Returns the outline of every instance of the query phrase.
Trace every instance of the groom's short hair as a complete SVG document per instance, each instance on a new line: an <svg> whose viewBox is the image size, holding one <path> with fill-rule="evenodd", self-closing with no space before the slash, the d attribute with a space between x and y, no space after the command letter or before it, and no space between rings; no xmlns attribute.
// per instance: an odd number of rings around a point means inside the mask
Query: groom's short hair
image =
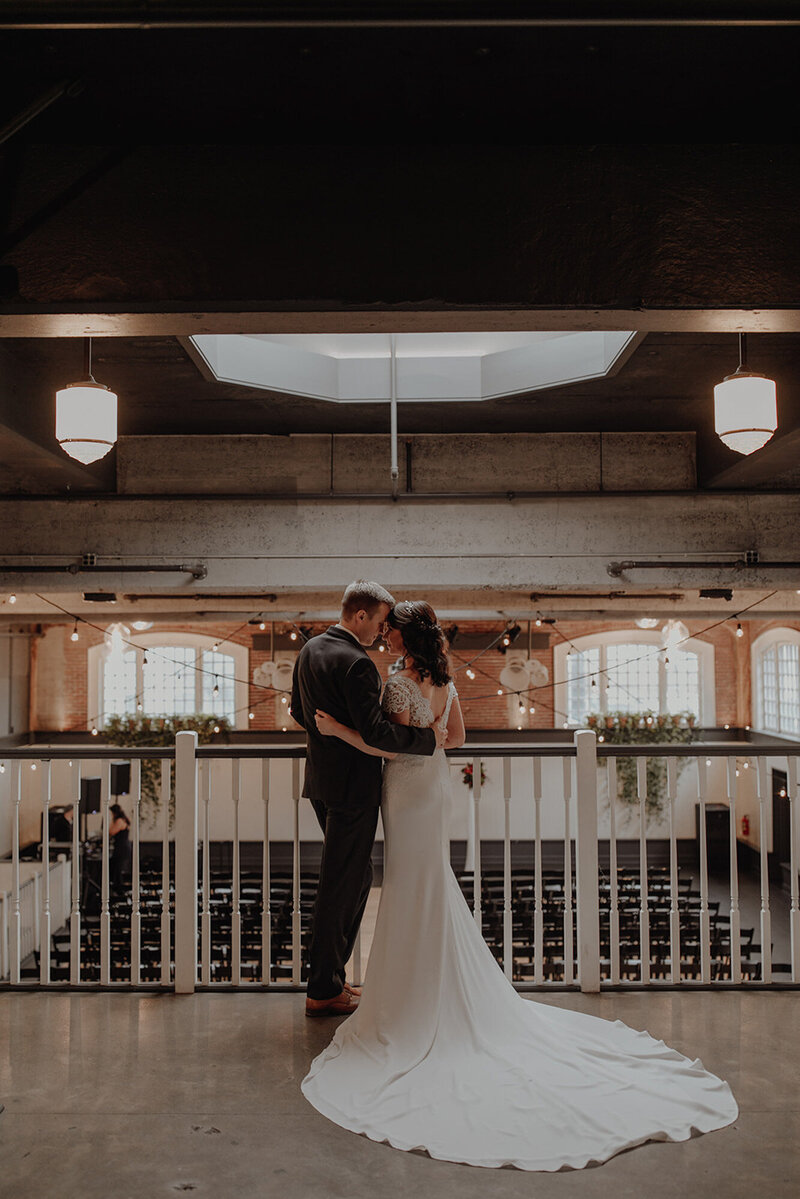
<svg viewBox="0 0 800 1199"><path fill-rule="evenodd" d="M364 580L356 580L348 585L342 597L342 615L347 618L354 616L358 611L363 610L371 616L379 605L386 604L391 608L395 603L394 597L383 587L376 582Z"/></svg>

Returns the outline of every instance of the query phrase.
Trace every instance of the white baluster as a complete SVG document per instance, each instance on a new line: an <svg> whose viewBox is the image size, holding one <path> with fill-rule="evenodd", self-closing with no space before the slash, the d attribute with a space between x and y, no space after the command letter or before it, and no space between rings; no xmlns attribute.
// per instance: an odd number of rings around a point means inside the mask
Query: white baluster
<svg viewBox="0 0 800 1199"><path fill-rule="evenodd" d="M292 981L294 986L301 986L301 956L302 950L301 931L300 884L300 846L299 823L300 783L300 759L292 758L292 790L294 815L293 832L293 867L292 952Z"/></svg>
<svg viewBox="0 0 800 1199"><path fill-rule="evenodd" d="M503 757L504 804L504 904L503 937L504 947L503 951L504 973L510 981L513 975L513 928L511 882L511 843L510 820L511 782L511 758Z"/></svg>
<svg viewBox="0 0 800 1199"><path fill-rule="evenodd" d="M639 924L640 938L640 977L643 984L650 983L650 939L648 898L649 890L646 832L647 766L647 757L637 757L637 791L640 821L639 837L640 910Z"/></svg>
<svg viewBox="0 0 800 1199"><path fill-rule="evenodd" d="M175 735L175 779L176 801L175 826L175 994L192 994L197 983L197 956L198 922L197 910L198 802L196 747L198 738L196 731L182 730Z"/></svg>
<svg viewBox="0 0 800 1199"><path fill-rule="evenodd" d="M261 761L262 795L264 806L264 828L262 874L262 963L261 967L262 985L267 987L271 985L271 879L269 814L270 792L270 759L266 757Z"/></svg>
<svg viewBox="0 0 800 1199"><path fill-rule="evenodd" d="M20 846L20 815L22 764L19 760L13 760L11 779L13 810L12 846L13 904L11 938L11 966L10 975L12 984L19 985L21 980L21 921L20 870L19 860Z"/></svg>
<svg viewBox="0 0 800 1199"><path fill-rule="evenodd" d="M239 986L241 982L241 921L240 898L240 827L239 814L241 791L241 760L235 758L232 762L233 829L232 923L232 985Z"/></svg>
<svg viewBox="0 0 800 1199"><path fill-rule="evenodd" d="M211 981L211 922L210 899L210 863L209 859L210 843L209 825L212 760L203 758L200 762L200 782L203 817L203 852L201 938L201 981L204 986L209 986Z"/></svg>
<svg viewBox="0 0 800 1199"><path fill-rule="evenodd" d="M680 915L678 897L678 872L676 826L676 815L675 811L677 796L678 759L672 757L667 759L667 790L669 805L670 878L670 979L673 985L677 985L681 980Z"/></svg>
<svg viewBox="0 0 800 1199"><path fill-rule="evenodd" d="M101 764L101 801L102 823L102 864L100 949L101 953L100 974L100 984L107 987L110 983L110 929L111 925L110 908L110 837L109 833L110 821L110 761L104 760Z"/></svg>
<svg viewBox="0 0 800 1199"><path fill-rule="evenodd" d="M708 904L708 867L707 844L706 805L708 786L706 760L704 756L696 759L698 779L698 789L700 838L699 853L700 875L700 914L699 918L701 957L701 982L707 985L711 980L710 914Z"/></svg>
<svg viewBox="0 0 800 1199"><path fill-rule="evenodd" d="M80 761L73 760L70 770L70 789L73 796L72 861L71 880L72 886L70 920L70 984L76 987L80 982L81 936L80 885L81 873L80 814L80 792L81 772Z"/></svg>
<svg viewBox="0 0 800 1199"><path fill-rule="evenodd" d="M738 984L742 982L741 959L741 943L738 874L736 809L737 787L736 757L728 757L727 762L727 769L729 808L730 894L730 943L731 981Z"/></svg>
<svg viewBox="0 0 800 1199"><path fill-rule="evenodd" d="M596 736L590 729L575 732L577 801L576 842L576 871L579 980L582 992L598 992L600 988L599 901L598 886L598 818Z"/></svg>
<svg viewBox="0 0 800 1199"><path fill-rule="evenodd" d="M620 981L620 940L618 878L616 825L617 781L616 758L608 758L607 763L607 773L610 816L609 866L610 880L609 917L610 949L610 982L618 985Z"/></svg>
<svg viewBox="0 0 800 1199"><path fill-rule="evenodd" d="M574 934L573 925L574 913L572 891L572 856L570 811L572 792L572 760L566 756L562 761L564 812L564 903L563 926L564 952L564 984L574 983Z"/></svg>
<svg viewBox="0 0 800 1199"><path fill-rule="evenodd" d="M760 980L764 983L772 983L772 944L768 859L768 813L767 804L771 796L768 784L767 759L759 756L756 766L757 789L759 808L760 868L761 900L760 925L762 971Z"/></svg>
<svg viewBox="0 0 800 1199"><path fill-rule="evenodd" d="M160 980L162 985L167 986L171 983L171 933L170 908L169 821L170 796L171 788L171 763L169 759L161 759L161 809L162 831L162 907L160 927L161 935L161 963Z"/></svg>
<svg viewBox="0 0 800 1199"><path fill-rule="evenodd" d="M482 760L478 758L473 758L472 766L473 784L474 846L473 885L473 910L474 918L478 927L482 932L481 877L481 854L480 821L479 811L481 795L481 782Z"/></svg>
<svg viewBox="0 0 800 1199"><path fill-rule="evenodd" d="M542 759L536 755L532 761L533 775L534 823L534 984L541 985L544 980L543 957L543 941L544 937L543 922L541 831L542 767Z"/></svg>
<svg viewBox="0 0 800 1199"><path fill-rule="evenodd" d="M136 759L131 762L131 791L133 807L132 816L132 900L131 923L131 984L139 985L141 978L141 897L140 874L140 823L141 801L141 759Z"/></svg>
<svg viewBox="0 0 800 1199"><path fill-rule="evenodd" d="M41 761L42 829L42 888L41 892L42 908L40 926L40 985L50 984L51 954L51 906L49 844L49 812L51 800L51 761Z"/></svg>
<svg viewBox="0 0 800 1199"><path fill-rule="evenodd" d="M800 982L800 899L798 895L798 870L800 866L800 851L798 847L798 841L800 837L800 815L797 810L800 805L800 794L798 790L798 759L794 757L787 757L787 787L790 803L790 861L791 883L790 933L791 951L792 982Z"/></svg>
<svg viewBox="0 0 800 1199"><path fill-rule="evenodd" d="M352 959L353 981L356 986L361 985L362 977L362 959L361 936L361 926L357 931L353 946Z"/></svg>

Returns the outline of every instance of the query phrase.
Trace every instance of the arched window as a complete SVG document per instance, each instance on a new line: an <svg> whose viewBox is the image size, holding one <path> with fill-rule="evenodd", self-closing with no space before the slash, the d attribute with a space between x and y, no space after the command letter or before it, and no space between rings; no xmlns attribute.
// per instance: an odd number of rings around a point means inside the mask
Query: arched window
<svg viewBox="0 0 800 1199"><path fill-rule="evenodd" d="M751 671L753 682L754 725L761 730L793 737L800 737L800 631L787 628L776 628L767 631L753 642L751 653Z"/></svg>
<svg viewBox="0 0 800 1199"><path fill-rule="evenodd" d="M669 664L661 651L662 632L628 629L573 638L572 646L563 642L554 648L555 723L562 720L572 726L582 725L590 712L629 712L680 713L686 711L696 714L701 724L713 725L715 721L714 670L714 649L710 644L691 638L669 654Z"/></svg>
<svg viewBox="0 0 800 1199"><path fill-rule="evenodd" d="M246 648L204 635L165 632L134 634L121 655L109 656L102 645L91 647L88 652L89 684L89 723L101 726L110 715L183 716L202 714L226 717L235 728L248 728L248 652Z"/></svg>

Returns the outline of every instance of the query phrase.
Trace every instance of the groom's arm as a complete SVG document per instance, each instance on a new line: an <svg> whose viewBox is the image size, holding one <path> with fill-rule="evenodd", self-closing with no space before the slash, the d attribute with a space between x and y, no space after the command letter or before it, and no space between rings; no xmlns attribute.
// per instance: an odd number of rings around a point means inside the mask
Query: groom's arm
<svg viewBox="0 0 800 1199"><path fill-rule="evenodd" d="M386 719L380 707L380 675L371 660L362 656L349 668L344 681L344 696L352 724L367 745L390 752L426 756L431 756L437 747L433 729L422 729L394 724Z"/></svg>
<svg viewBox="0 0 800 1199"><path fill-rule="evenodd" d="M303 708L298 679L298 661L296 661L293 669L290 708L290 713L292 717L301 727L306 728L306 723Z"/></svg>

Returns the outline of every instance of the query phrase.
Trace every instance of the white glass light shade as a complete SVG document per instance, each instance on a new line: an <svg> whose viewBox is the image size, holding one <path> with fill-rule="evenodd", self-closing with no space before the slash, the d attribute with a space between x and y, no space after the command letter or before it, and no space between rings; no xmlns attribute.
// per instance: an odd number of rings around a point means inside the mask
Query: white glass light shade
<svg viewBox="0 0 800 1199"><path fill-rule="evenodd" d="M117 395L108 388L93 381L85 381L69 385L56 393L56 439L68 455L85 464L98 460L107 454L117 440Z"/></svg>
<svg viewBox="0 0 800 1199"><path fill-rule="evenodd" d="M750 454L763 446L772 436L777 426L776 386L774 381L761 375L747 372L738 372L715 386L715 430L723 442L732 449L742 454Z"/></svg>

